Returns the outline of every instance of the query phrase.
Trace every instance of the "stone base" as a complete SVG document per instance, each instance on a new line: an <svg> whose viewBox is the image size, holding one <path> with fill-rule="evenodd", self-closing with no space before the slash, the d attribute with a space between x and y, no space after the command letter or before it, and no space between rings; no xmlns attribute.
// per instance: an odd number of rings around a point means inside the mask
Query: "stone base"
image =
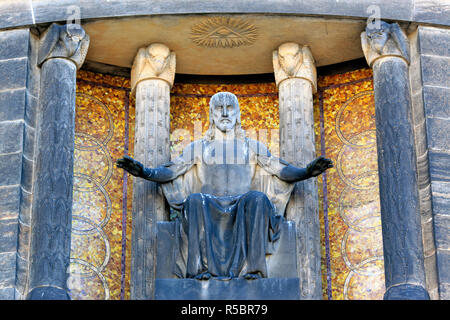
<svg viewBox="0 0 450 320"><path fill-rule="evenodd" d="M384 295L384 300L430 300L429 294L424 287L418 285L404 284L389 288Z"/></svg>
<svg viewBox="0 0 450 320"><path fill-rule="evenodd" d="M59 288L54 287L50 286L47 286L43 287L38 287L34 289L28 294L26 299L29 300L71 300L69 296L66 291Z"/></svg>
<svg viewBox="0 0 450 320"><path fill-rule="evenodd" d="M242 278L238 278L227 281L215 280L202 281L193 279L156 279L155 288L155 300L299 300L300 296L299 285L299 278L268 278L253 280L246 280Z"/></svg>
<svg viewBox="0 0 450 320"><path fill-rule="evenodd" d="M296 250L296 236L295 223L291 221L284 221L281 226L281 233L280 238L275 245L275 252L271 255L266 255L267 270L269 278L294 278L298 277L297 271ZM178 279L173 272L175 260L175 222L157 222L157 256L156 279Z"/></svg>

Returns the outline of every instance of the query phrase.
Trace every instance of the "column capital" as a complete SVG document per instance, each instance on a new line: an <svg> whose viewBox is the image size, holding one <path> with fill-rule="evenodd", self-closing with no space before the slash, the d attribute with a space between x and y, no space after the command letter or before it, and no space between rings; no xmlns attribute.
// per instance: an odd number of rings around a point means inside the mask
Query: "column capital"
<svg viewBox="0 0 450 320"><path fill-rule="evenodd" d="M81 26L77 24L72 24L60 25L53 23L45 32L41 37L38 55L38 66L40 66L46 61L53 58L60 58L72 61L76 66L78 70L83 63L87 54L90 40L89 37Z"/></svg>
<svg viewBox="0 0 450 320"><path fill-rule="evenodd" d="M311 83L314 94L317 90L317 79L315 63L310 49L307 45L303 46L293 42L288 42L281 45L275 50L273 52L273 64L276 83L278 88L282 81L289 79L299 78L307 80Z"/></svg>
<svg viewBox="0 0 450 320"><path fill-rule="evenodd" d="M132 92L134 92L138 83L143 80L156 79L162 80L168 83L171 88L174 81L176 65L176 55L166 45L159 43L153 43L146 47L143 47L139 49L134 61L131 71L131 84Z"/></svg>
<svg viewBox="0 0 450 320"><path fill-rule="evenodd" d="M361 42L363 51L368 64L372 68L375 61L381 58L390 57L395 57L403 59L408 65L410 61L409 52L409 42L407 36L397 23L389 24L380 20L372 23L368 23L364 32L361 33Z"/></svg>

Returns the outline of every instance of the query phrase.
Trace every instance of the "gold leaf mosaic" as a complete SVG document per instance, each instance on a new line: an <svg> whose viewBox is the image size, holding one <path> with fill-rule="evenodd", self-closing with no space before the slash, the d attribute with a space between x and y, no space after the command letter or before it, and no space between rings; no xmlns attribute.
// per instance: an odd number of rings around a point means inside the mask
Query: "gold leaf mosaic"
<svg viewBox="0 0 450 320"><path fill-rule="evenodd" d="M124 173L113 165L116 159L124 155L128 146L128 154L133 157L134 127L134 99L129 96L129 79L81 71L78 73L75 151L72 248L69 284L72 299L130 299L130 289L132 176L128 176L124 187ZM327 203L329 226L329 244L325 242L324 229L322 178L319 178L323 286L324 300L328 296L325 246L329 245L330 252L332 299L381 299L384 291L383 253L382 248L377 176L373 91L370 68L338 75L318 78L320 92L314 97L317 155L321 154L321 138L325 139L325 156L332 158L336 166L327 172ZM188 143L201 137L209 125L209 98L218 91L228 91L237 94L241 108L242 125L250 137L264 142L275 155L279 156L279 122L277 89L275 83L217 85L213 84L185 84L175 83L171 93L171 157L176 157ZM320 137L320 99L323 107L324 137Z"/></svg>
<svg viewBox="0 0 450 320"><path fill-rule="evenodd" d="M322 278L324 299L328 299L327 278L323 208L327 206L329 226L329 251L331 270L331 291L332 299L370 300L382 299L384 292L384 268L378 183L377 153L375 129L375 111L373 93L372 73L369 68L342 74L318 78L319 92L314 98L315 110L316 148L318 156L321 152L321 138L325 143L325 155L334 161L335 168L327 172L327 203L323 204L323 177L319 177L319 197L321 204L322 254ZM320 136L320 109L321 103L323 108L323 126L324 136Z"/></svg>
<svg viewBox="0 0 450 320"><path fill-rule="evenodd" d="M72 299L120 299L122 293L124 298L129 298L130 255L131 241L131 184L128 184L128 191L126 195L127 209L126 255L124 265L122 261L122 244L123 240L122 227L124 192L123 183L124 173L115 167L114 162L124 154L125 124L125 103L129 94L129 79L115 77L80 71L78 75L77 87L74 168L73 212L70 273L68 285ZM130 127L134 125L134 120L130 111L129 121ZM131 129L127 140L134 141ZM123 287L121 281L123 276L125 280Z"/></svg>

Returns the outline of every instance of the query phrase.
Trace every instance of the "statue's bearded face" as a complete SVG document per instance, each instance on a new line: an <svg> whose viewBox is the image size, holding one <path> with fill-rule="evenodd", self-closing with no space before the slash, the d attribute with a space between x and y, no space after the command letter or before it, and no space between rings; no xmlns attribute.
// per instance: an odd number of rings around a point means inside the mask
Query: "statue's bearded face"
<svg viewBox="0 0 450 320"><path fill-rule="evenodd" d="M223 94L219 96L213 96L211 103L211 115L213 119L213 122L217 128L223 132L231 131L235 126L239 116L239 107L237 99L234 95L229 95Z"/></svg>

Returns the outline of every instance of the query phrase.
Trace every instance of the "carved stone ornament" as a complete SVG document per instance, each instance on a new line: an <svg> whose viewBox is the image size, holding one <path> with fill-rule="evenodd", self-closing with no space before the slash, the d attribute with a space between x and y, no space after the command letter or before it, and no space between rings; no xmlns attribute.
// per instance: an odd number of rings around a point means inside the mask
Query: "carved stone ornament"
<svg viewBox="0 0 450 320"><path fill-rule="evenodd" d="M244 45L250 45L254 43L257 37L257 28L253 25L243 20L229 17L214 17L193 26L191 30L191 40L195 43L200 46L215 48L219 47L228 48L238 47Z"/></svg>
<svg viewBox="0 0 450 320"><path fill-rule="evenodd" d="M281 82L287 79L298 78L302 78L310 81L314 92L317 92L317 79L315 63L311 52L308 46L301 46L297 43L289 42L279 46L278 49L273 51L273 64L276 83L278 87Z"/></svg>
<svg viewBox="0 0 450 320"><path fill-rule="evenodd" d="M41 66L46 60L54 58L62 58L67 59L75 63L78 69L80 68L84 61L88 51L90 38L89 37L81 26L77 24L72 24L60 25L53 23L46 31L41 38L41 42L38 57L38 65Z"/></svg>
<svg viewBox="0 0 450 320"><path fill-rule="evenodd" d="M139 49L134 61L131 72L131 87L133 92L140 81L151 79L159 79L168 83L172 87L174 81L176 65L176 56L174 52L171 52L169 48L163 44L158 43L154 43L146 47L144 47Z"/></svg>
<svg viewBox="0 0 450 320"><path fill-rule="evenodd" d="M378 21L379 25L377 27L376 23L368 23L365 31L361 33L361 39L362 49L369 66L372 67L374 62L379 58L391 56L395 57L399 57L405 60L408 65L410 61L409 52L409 42L407 37L404 32L397 23L389 24L383 21Z"/></svg>

